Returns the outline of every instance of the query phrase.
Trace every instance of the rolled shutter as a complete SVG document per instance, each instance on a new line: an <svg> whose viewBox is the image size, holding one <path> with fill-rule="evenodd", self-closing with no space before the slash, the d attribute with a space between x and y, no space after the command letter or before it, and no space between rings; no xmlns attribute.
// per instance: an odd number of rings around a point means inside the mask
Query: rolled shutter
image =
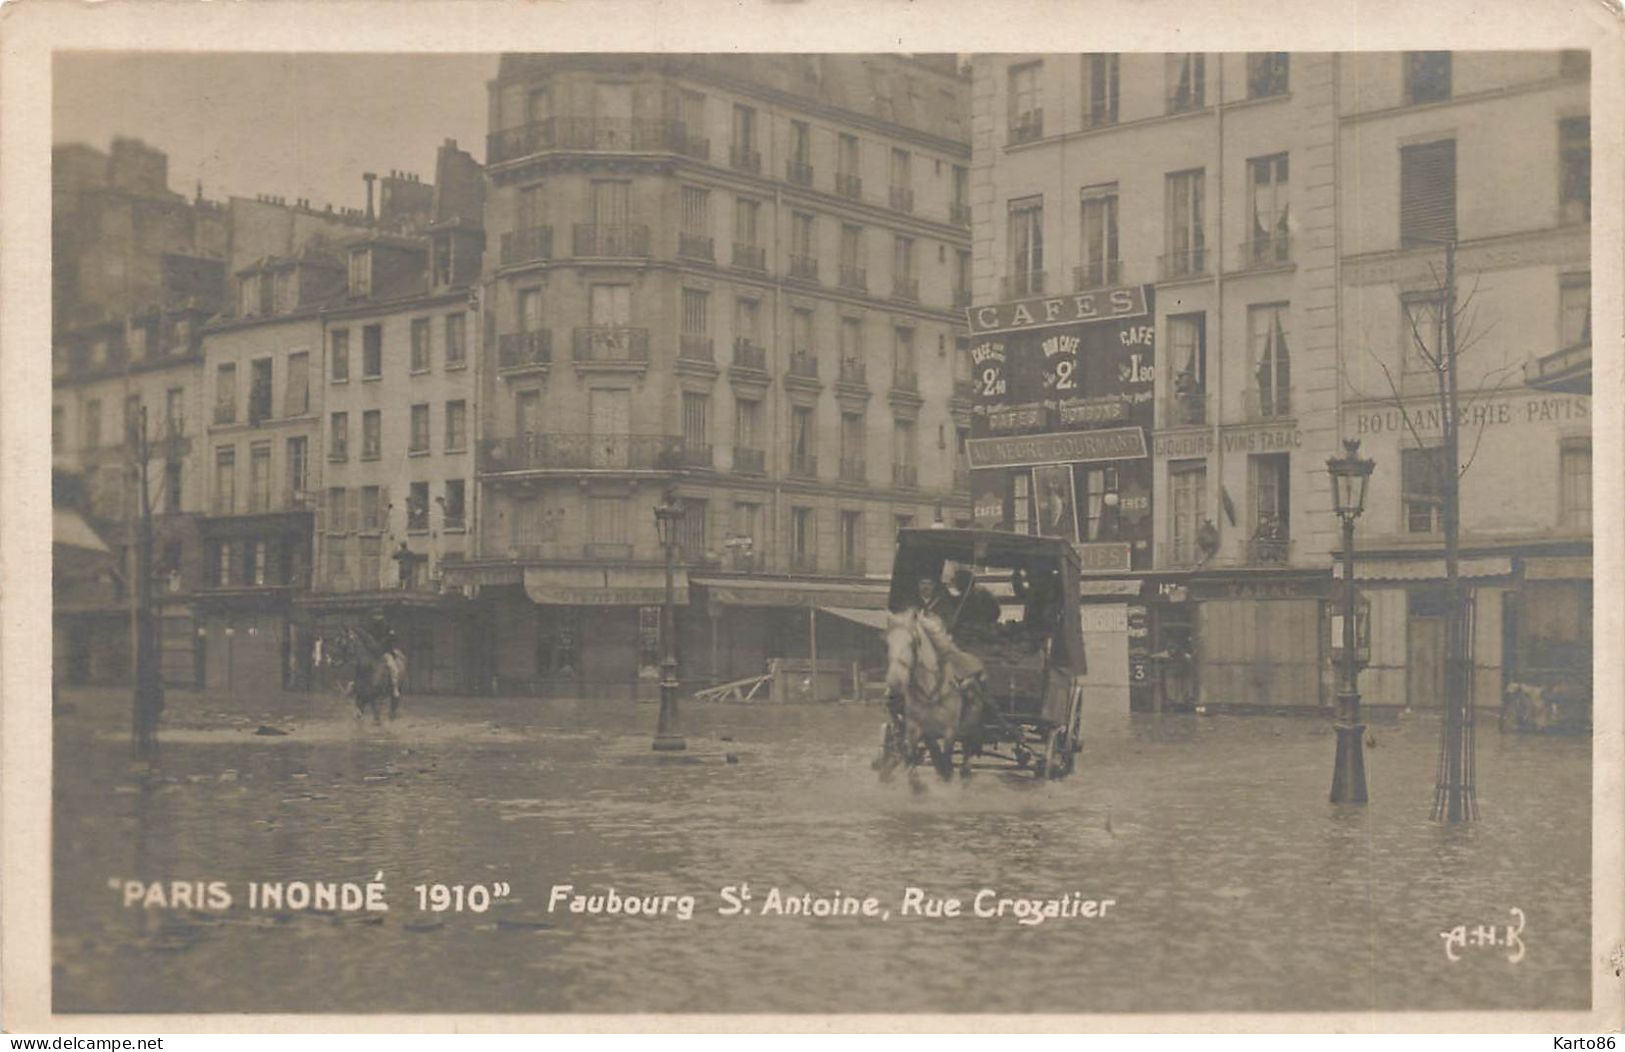
<svg viewBox="0 0 1625 1052"><path fill-rule="evenodd" d="M1413 247L1454 240L1456 236L1455 140L1443 140L1401 148L1401 247Z"/></svg>

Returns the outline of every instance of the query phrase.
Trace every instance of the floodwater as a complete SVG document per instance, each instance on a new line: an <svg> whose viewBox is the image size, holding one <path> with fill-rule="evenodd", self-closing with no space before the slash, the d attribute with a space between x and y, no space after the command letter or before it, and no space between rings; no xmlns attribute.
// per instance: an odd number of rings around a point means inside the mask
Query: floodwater
<svg viewBox="0 0 1625 1052"><path fill-rule="evenodd" d="M54 1005L57 1011L472 1012L884 1012L1321 1011L1584 1008L1589 1004L1590 739L1498 733L1481 723L1478 761L1482 822L1454 829L1429 820L1438 722L1420 717L1373 725L1367 808L1326 804L1335 740L1324 718L1170 716L1136 722L1132 737L1087 744L1072 778L1047 784L982 772L964 783L879 784L872 770L881 716L873 706L684 706L691 762L658 763L648 750L656 710L648 704L408 697L402 720L380 728L353 720L328 696L171 697L159 769L133 768L124 736L126 695L84 694L55 723ZM325 913L247 907L248 881L369 881L382 872L389 910ZM693 915L596 915L549 908L552 887L594 894L694 896ZM226 881L229 908L126 907L110 881ZM973 915L982 888L997 898L1113 900L1101 916L1049 916L1037 924ZM887 917L763 914L772 887L781 897L874 896ZM481 910L419 911L415 884L507 885L508 892ZM1506 945L1448 946L1440 932L1494 926L1503 938L1514 908L1523 911L1522 958ZM960 917L903 916L905 888L962 901ZM722 888L747 884L751 912L723 916ZM290 733L256 735L261 722Z"/></svg>

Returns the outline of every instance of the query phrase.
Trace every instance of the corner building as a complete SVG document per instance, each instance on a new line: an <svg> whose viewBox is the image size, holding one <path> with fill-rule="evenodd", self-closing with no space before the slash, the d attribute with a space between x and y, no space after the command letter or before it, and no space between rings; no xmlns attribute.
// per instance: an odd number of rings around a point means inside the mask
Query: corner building
<svg viewBox="0 0 1625 1052"><path fill-rule="evenodd" d="M676 617L684 679L720 681L762 673L772 656L848 666L872 648L897 526L966 519L964 447L971 416L961 310L969 301L969 84L950 61L883 56L510 56L490 86L485 322L480 424L478 553L446 578L479 597L489 618L497 689L590 695L654 690L664 573L652 510L670 489L684 506Z"/></svg>
<svg viewBox="0 0 1625 1052"><path fill-rule="evenodd" d="M1331 566L1340 543L1325 464L1346 437L1360 437L1378 465L1357 537L1366 597L1373 664L1361 686L1374 704L1437 705L1428 626L1407 628L1443 586L1436 485L1422 481L1423 457L1399 420L1398 405L1425 414L1428 400L1415 372L1387 391L1379 360L1401 379L1406 311L1419 318L1429 266L1442 271L1443 238L1460 245L1460 295L1481 275L1480 327L1490 325L1472 384L1500 383L1508 424L1486 438L1463 487L1463 545L1490 557L1476 609L1477 696L1493 703L1518 654L1555 652L1494 611L1501 587L1528 597L1527 575L1589 578L1589 433L1583 392L1547 410L1542 376L1568 383L1590 366L1585 237L1574 156L1590 154L1584 120L1587 74L1573 54L1396 53L1363 55L1263 53L979 56L973 70L973 296L973 358L1005 341L1000 392L978 391L971 499L980 523L1029 532L1070 531L1091 570L1083 586L1091 679L1141 705L1317 706L1332 701ZM1589 669L1588 602L1572 584L1560 599L1536 598L1536 639L1562 635L1558 649ZM1505 507L1505 481L1529 474L1528 449L1552 446L1546 510L1513 516ZM1055 334L1077 338L1076 390L1058 393ZM1519 140L1534 130L1553 163L1529 164ZM1401 512L1408 494L1433 517L1413 534Z"/></svg>

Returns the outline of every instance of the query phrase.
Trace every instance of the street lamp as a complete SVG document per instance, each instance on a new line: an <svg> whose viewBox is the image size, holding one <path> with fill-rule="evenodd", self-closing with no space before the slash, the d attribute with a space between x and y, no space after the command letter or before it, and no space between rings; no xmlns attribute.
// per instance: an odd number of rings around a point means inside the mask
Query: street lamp
<svg viewBox="0 0 1625 1052"><path fill-rule="evenodd" d="M683 751L687 743L678 731L677 680L678 665L674 647L675 604L674 567L679 530L684 511L673 490L667 490L662 503L653 508L659 540L664 549L665 565L665 593L660 634L662 651L660 689L660 706L656 735L652 746L655 751Z"/></svg>
<svg viewBox="0 0 1625 1052"><path fill-rule="evenodd" d="M1360 696L1357 689L1358 659L1356 651L1356 590L1354 580L1354 523L1363 511L1369 478L1374 468L1374 460L1359 457L1359 439L1344 439L1344 455L1327 459L1327 468L1332 480L1334 506L1342 525L1344 604L1342 632L1342 672L1335 726L1337 747L1330 802L1364 804L1368 799L1363 757L1363 738L1366 728L1360 720Z"/></svg>

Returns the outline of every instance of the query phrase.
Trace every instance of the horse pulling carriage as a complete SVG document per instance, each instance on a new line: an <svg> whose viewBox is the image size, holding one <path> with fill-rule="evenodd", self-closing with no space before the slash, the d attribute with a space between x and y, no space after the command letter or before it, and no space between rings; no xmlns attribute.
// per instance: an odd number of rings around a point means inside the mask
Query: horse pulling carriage
<svg viewBox="0 0 1625 1052"><path fill-rule="evenodd" d="M999 766L1053 779L1070 774L1080 745L1085 657L1078 598L1080 569L1076 553L1066 541L997 531L937 528L900 530L888 604L888 717L883 730L882 753L875 766L883 778L928 761L946 778L957 764L963 775L975 766Z"/></svg>

